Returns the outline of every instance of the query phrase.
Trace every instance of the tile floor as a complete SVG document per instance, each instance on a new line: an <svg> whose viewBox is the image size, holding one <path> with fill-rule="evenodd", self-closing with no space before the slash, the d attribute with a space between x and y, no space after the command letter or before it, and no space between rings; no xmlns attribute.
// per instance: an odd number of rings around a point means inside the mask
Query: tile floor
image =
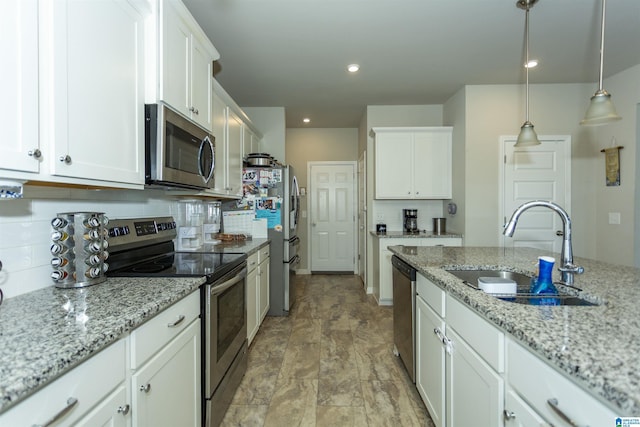
<svg viewBox="0 0 640 427"><path fill-rule="evenodd" d="M401 362L393 353L392 307L378 307L372 296L366 295L357 276L343 275L310 275L296 277L297 301L289 317L266 317L249 350L248 370L223 421L223 426L333 426L434 426L414 386L410 381Z"/></svg>

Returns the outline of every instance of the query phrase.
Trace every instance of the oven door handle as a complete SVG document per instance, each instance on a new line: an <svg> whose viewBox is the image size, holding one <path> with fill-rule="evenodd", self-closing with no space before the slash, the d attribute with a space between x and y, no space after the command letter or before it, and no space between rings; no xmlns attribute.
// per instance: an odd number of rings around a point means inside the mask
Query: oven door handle
<svg viewBox="0 0 640 427"><path fill-rule="evenodd" d="M213 286L210 291L210 295L214 296L218 295L236 284L241 281L246 277L247 269L243 268L240 273L229 280L219 285Z"/></svg>

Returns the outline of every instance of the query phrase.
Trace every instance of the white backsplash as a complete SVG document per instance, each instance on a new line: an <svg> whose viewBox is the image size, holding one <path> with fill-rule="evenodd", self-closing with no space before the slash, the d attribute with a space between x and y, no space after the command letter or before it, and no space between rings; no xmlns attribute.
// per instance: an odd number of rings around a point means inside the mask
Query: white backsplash
<svg viewBox="0 0 640 427"><path fill-rule="evenodd" d="M403 227L403 209L418 209L418 229L430 231L433 229L432 217L443 217L444 209L442 200L418 200L414 201L408 200L375 200L373 204L373 222L368 229L375 232L375 227L377 223L385 223L388 231L402 231Z"/></svg>
<svg viewBox="0 0 640 427"><path fill-rule="evenodd" d="M50 265L51 257L50 249L51 221L57 213L86 211L103 212L110 218L147 217L173 215L174 203L172 199L167 197L166 192L159 190L86 190L62 188L25 186L23 199L0 200L0 260L3 265L0 275L0 287L7 299L21 294L53 285L50 275L52 270Z"/></svg>

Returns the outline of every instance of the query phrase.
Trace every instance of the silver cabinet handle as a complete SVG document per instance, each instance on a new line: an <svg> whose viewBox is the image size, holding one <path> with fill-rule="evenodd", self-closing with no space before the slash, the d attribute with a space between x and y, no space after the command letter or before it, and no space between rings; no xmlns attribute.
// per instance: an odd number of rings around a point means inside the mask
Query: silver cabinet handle
<svg viewBox="0 0 640 427"><path fill-rule="evenodd" d="M184 318L184 314L181 314L175 322L171 323L167 323L167 327L170 328L174 328L184 321L185 317Z"/></svg>
<svg viewBox="0 0 640 427"><path fill-rule="evenodd" d="M145 384L147 385L141 385L139 389L139 390L144 392L147 393L151 390L151 386L150 383Z"/></svg>
<svg viewBox="0 0 640 427"><path fill-rule="evenodd" d="M70 164L72 159L71 158L69 155L64 155L66 156L61 156L59 157L59 161L64 163L66 164Z"/></svg>
<svg viewBox="0 0 640 427"><path fill-rule="evenodd" d="M127 415L129 413L130 409L130 405L128 404L121 406L118 407L117 412L123 415Z"/></svg>
<svg viewBox="0 0 640 427"><path fill-rule="evenodd" d="M512 411L507 410L509 409L504 409L504 412L503 410L505 420L511 420L516 418L516 414Z"/></svg>
<svg viewBox="0 0 640 427"><path fill-rule="evenodd" d="M36 159L37 159L41 158L42 154L40 150L36 148L27 152L28 156L32 157Z"/></svg>
<svg viewBox="0 0 640 427"><path fill-rule="evenodd" d="M172 323L168 323L167 326L167 327L172 328L177 326L185 320L185 316L184 315L180 315L176 321Z"/></svg>
<svg viewBox="0 0 640 427"><path fill-rule="evenodd" d="M61 410L51 418L44 423L40 424L33 425L33 427L47 427L53 424L74 408L74 406L78 403L78 399L70 396L67 400L67 405Z"/></svg>
<svg viewBox="0 0 640 427"><path fill-rule="evenodd" d="M558 415L566 422L573 427L580 427L580 425L578 424L561 410L559 407L559 403L557 399L555 398L551 398L547 400L548 405L552 408L554 412ZM587 427L589 426L584 426Z"/></svg>

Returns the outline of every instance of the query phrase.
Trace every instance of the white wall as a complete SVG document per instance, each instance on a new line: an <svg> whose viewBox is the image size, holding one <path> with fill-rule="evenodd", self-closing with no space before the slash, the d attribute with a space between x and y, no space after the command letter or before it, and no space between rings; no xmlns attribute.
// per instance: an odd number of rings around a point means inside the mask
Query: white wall
<svg viewBox="0 0 640 427"><path fill-rule="evenodd" d="M285 154L285 139L286 135L285 122L285 111L284 107L242 107L243 110L251 120L254 125L262 132L263 136L261 141L260 152L265 152L270 154L276 159L283 163L286 163Z"/></svg>
<svg viewBox="0 0 640 427"><path fill-rule="evenodd" d="M453 130L452 141L453 141L452 154L452 198L449 202L454 202L457 206L457 213L453 215L446 214L448 225L448 230L454 230L464 236L466 232L465 214L466 210L466 184L465 179L466 153L465 146L466 124L465 104L466 98L466 88L462 88L445 103L443 110L443 124L447 126L452 126Z"/></svg>
<svg viewBox="0 0 640 427"><path fill-rule="evenodd" d="M623 120L604 126L592 128L596 134L597 162L595 166L595 210L596 258L600 260L627 265L634 265L634 234L640 232L634 225L635 209L640 209L639 200L635 200L636 172L638 165L636 161L638 136L637 110L640 99L640 64L606 79L603 86L612 95L612 99ZM617 187L606 187L605 182L604 155L598 150L610 146L612 137L616 139L618 145L625 146L620 152L621 185ZM621 225L608 225L608 212L619 212L621 216ZM584 110L589 100L584 100Z"/></svg>
<svg viewBox="0 0 640 427"><path fill-rule="evenodd" d="M161 190L84 190L49 187L34 187L26 185L23 199L0 200L0 256L3 266L0 276L0 286L7 299L21 294L53 285L50 275L52 271L50 264L52 256L50 252L51 221L57 213L86 211L103 212L110 218L142 217L175 215L174 201Z"/></svg>

